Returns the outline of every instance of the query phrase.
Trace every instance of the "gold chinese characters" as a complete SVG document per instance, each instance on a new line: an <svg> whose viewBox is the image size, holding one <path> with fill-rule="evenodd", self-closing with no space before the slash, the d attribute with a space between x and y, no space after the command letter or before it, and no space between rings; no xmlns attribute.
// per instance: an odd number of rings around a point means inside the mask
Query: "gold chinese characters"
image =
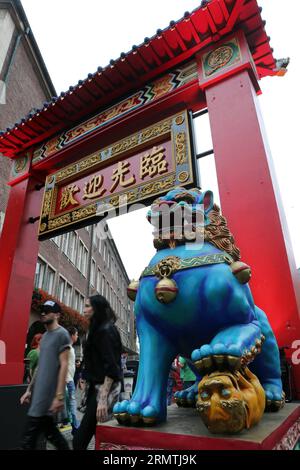
<svg viewBox="0 0 300 470"><path fill-rule="evenodd" d="M84 192L83 199L92 199L97 197L101 197L106 191L106 189L102 189L102 187L104 179L103 175L94 175L89 182L86 183L84 187Z"/></svg>
<svg viewBox="0 0 300 470"><path fill-rule="evenodd" d="M168 164L165 160L165 148L161 146L159 147L155 147L149 152L148 152L143 156L141 161L140 178L144 179L146 175L152 178L158 174L160 175L168 171Z"/></svg>
<svg viewBox="0 0 300 470"><path fill-rule="evenodd" d="M84 185L82 199L84 200L88 199L89 200L102 197L106 192L113 193L119 185L122 188L127 188L137 183L136 178L130 167L131 163L128 161L119 161L116 166L112 170L111 178L112 184L110 188L105 188L104 181L104 177L102 173L94 174ZM152 178L158 175L162 175L168 172L168 163L165 158L166 149L162 146L154 146L151 150L146 152L141 158L140 162L139 175L141 180L147 177ZM74 195L80 191L80 188L74 183L69 185L62 190L60 202L60 210L66 209L70 206L74 206L79 204Z"/></svg>
<svg viewBox="0 0 300 470"><path fill-rule="evenodd" d="M66 208L70 205L77 205L80 203L74 198L74 194L80 191L80 190L77 185L73 184L66 187L62 190L60 205L60 209L62 210Z"/></svg>

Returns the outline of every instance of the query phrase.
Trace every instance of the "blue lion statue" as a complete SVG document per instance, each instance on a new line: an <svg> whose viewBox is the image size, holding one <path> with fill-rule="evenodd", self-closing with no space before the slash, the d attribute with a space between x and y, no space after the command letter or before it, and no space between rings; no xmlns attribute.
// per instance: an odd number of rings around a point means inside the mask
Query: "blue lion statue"
<svg viewBox="0 0 300 470"><path fill-rule="evenodd" d="M143 424L151 425L167 420L167 380L173 360L179 355L185 357L197 378L195 385L187 390L177 392L175 399L179 406L196 406L201 411L210 409L210 391L216 387L222 409L237 409L241 417L247 410L246 387L251 386L251 391L261 389L258 393L263 414L265 410L275 411L282 407L285 399L282 387L278 345L265 313L255 305L248 283L251 273L249 266L240 261L240 253L218 206L214 204L212 191L201 192L198 188L191 189L175 188L153 202L147 216L148 221L154 226L154 245L157 251L138 281L132 282L128 288L128 296L135 301L134 308L140 347L140 363L136 387L132 399L117 403L114 408L114 415L119 423L136 425ZM160 224L167 209L172 213L169 225ZM226 402L232 394L236 398L231 402ZM244 394L239 402L237 392ZM212 388L205 387L208 379ZM190 216L187 223L186 214Z"/></svg>

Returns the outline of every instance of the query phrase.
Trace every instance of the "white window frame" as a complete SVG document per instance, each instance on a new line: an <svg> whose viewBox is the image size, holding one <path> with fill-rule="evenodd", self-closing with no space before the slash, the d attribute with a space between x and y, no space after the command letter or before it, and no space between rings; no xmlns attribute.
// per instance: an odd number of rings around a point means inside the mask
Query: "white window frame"
<svg viewBox="0 0 300 470"><path fill-rule="evenodd" d="M90 283L92 287L95 287L96 285L96 260L93 258L92 257L91 264L91 272Z"/></svg>
<svg viewBox="0 0 300 470"><path fill-rule="evenodd" d="M34 284L36 288L44 290L45 289L43 289L46 276L47 268L47 262L43 259L40 257L39 256L36 265L35 279ZM41 277L41 273L40 269L38 273L37 272L37 267L39 266L43 266L44 269L43 270L42 279ZM36 278L38 274L38 283L36 279Z"/></svg>
<svg viewBox="0 0 300 470"><path fill-rule="evenodd" d="M99 295L100 294L101 294L102 277L102 274L100 269L98 266L97 270L96 283L96 289Z"/></svg>
<svg viewBox="0 0 300 470"><path fill-rule="evenodd" d="M65 278L60 274L59 273L58 284L58 298L60 302L64 303L65 294L65 290L66 288L67 282L66 278ZM61 294L60 285L61 287L61 280L63 281L64 285L63 289L63 293L62 298L60 294Z"/></svg>
<svg viewBox="0 0 300 470"><path fill-rule="evenodd" d="M101 294L104 298L105 296L106 283L106 279L103 273L102 275L102 281L101 290Z"/></svg>
<svg viewBox="0 0 300 470"><path fill-rule="evenodd" d="M53 295L55 294L55 287L57 271L43 256L39 255L38 256L37 265L39 261L42 261L45 265L45 270L42 282L42 284L40 287L35 284L35 287L39 288L46 291L48 294ZM49 269L54 273L52 289L49 289L48 280L48 273ZM47 286L46 284L47 281Z"/></svg>
<svg viewBox="0 0 300 470"><path fill-rule="evenodd" d="M56 270L54 270L48 263L47 268L47 285L48 283L47 292L51 295L55 294L54 293L55 287L56 274ZM49 270L51 270L51 275L53 272L53 279L52 284L50 287L49 276Z"/></svg>

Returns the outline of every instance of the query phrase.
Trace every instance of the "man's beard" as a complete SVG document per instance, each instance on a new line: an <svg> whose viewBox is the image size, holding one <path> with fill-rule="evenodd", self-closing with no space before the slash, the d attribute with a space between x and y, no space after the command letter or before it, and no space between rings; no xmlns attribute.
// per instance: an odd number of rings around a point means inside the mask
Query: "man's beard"
<svg viewBox="0 0 300 470"><path fill-rule="evenodd" d="M47 320L43 320L43 324L48 325L49 325L53 324L54 320L55 319L45 319Z"/></svg>
<svg viewBox="0 0 300 470"><path fill-rule="evenodd" d="M219 434L237 433L246 427L246 415L247 411L244 402L241 400L235 399L230 400L221 400L220 405L225 412L229 415L227 420L218 419L220 420L209 419L209 413L210 407L208 403L205 403L205 406L198 405L198 409L204 422L207 427L212 433Z"/></svg>

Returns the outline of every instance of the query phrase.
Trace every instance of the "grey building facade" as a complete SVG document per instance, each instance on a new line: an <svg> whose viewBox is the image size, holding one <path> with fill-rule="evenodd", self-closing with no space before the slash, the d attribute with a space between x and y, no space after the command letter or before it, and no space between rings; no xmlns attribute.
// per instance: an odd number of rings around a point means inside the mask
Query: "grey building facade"
<svg viewBox="0 0 300 470"><path fill-rule="evenodd" d="M86 295L100 293L109 300L118 318L117 325L121 333L123 345L130 352L136 352L136 341L133 308L127 297L126 289L129 279L114 241L99 224L65 234L50 240L41 242L35 277L35 286L46 291L82 314ZM10 126L33 109L37 108L57 94L31 30L20 0L0 1L0 129L3 130ZM0 233L3 224L9 191L9 187L5 184L10 178L11 164L9 159L0 156ZM32 316L30 322L34 320Z"/></svg>

